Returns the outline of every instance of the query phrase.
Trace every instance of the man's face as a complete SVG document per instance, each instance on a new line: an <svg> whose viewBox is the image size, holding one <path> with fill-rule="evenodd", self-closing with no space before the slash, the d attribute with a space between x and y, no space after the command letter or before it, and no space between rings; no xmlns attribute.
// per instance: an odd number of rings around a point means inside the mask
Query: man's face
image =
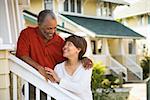
<svg viewBox="0 0 150 100"><path fill-rule="evenodd" d="M53 36L55 32L56 34L57 22L54 18L53 20L50 16L47 16L42 24L38 25L40 26L40 30L44 36L47 40L51 39Z"/></svg>

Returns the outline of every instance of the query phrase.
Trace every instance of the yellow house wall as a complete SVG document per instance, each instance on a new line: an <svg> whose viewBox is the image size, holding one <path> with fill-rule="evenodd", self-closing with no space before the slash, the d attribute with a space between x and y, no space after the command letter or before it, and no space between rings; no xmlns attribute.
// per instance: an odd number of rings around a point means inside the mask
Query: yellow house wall
<svg viewBox="0 0 150 100"><path fill-rule="evenodd" d="M144 23L141 25L140 22L141 18L138 16L131 17L124 19L127 23L129 27L133 27L137 26L147 25L148 24L147 17L146 15L143 15L143 19Z"/></svg>
<svg viewBox="0 0 150 100"><path fill-rule="evenodd" d="M108 44L111 55L117 55L118 54L118 50L119 44L118 43L118 39L108 39Z"/></svg>
<svg viewBox="0 0 150 100"><path fill-rule="evenodd" d="M86 1L83 3L83 9L84 15L92 16L96 16L96 0L86 0L88 1L84 0Z"/></svg>
<svg viewBox="0 0 150 100"><path fill-rule="evenodd" d="M55 13L58 12L58 4L57 0L54 0L54 11Z"/></svg>
<svg viewBox="0 0 150 100"><path fill-rule="evenodd" d="M37 14L42 10L44 9L44 0L30 0L30 7L27 9L30 11L36 14Z"/></svg>

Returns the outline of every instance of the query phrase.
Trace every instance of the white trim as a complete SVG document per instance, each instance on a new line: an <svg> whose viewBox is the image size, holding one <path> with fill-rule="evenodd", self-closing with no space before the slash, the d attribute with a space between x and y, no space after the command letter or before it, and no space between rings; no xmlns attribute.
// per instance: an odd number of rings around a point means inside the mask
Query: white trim
<svg viewBox="0 0 150 100"><path fill-rule="evenodd" d="M71 7L70 0L68 0L68 12L71 12Z"/></svg>
<svg viewBox="0 0 150 100"><path fill-rule="evenodd" d="M0 44L0 50L14 50L15 45L7 44Z"/></svg>
<svg viewBox="0 0 150 100"><path fill-rule="evenodd" d="M33 16L32 16L29 14L23 12L23 15L27 16L37 21L37 18Z"/></svg>
<svg viewBox="0 0 150 100"><path fill-rule="evenodd" d="M75 13L77 13L77 0L74 0L75 6L74 11L75 9ZM81 11L81 13L82 13L82 12Z"/></svg>
<svg viewBox="0 0 150 100"><path fill-rule="evenodd" d="M110 36L106 35L96 35L96 37L111 38L117 38L130 39L144 39L144 37L137 37L125 36L116 36L108 35Z"/></svg>
<svg viewBox="0 0 150 100"><path fill-rule="evenodd" d="M10 26L9 14L8 9L9 11L8 6L8 1L6 0L4 0L5 2L6 15L7 22L8 26L7 29L8 27L8 33L9 37L8 35L9 39L9 43L12 44L12 40L11 31L11 26L10 28L11 24ZM5 34L6 34L6 33L5 32Z"/></svg>
<svg viewBox="0 0 150 100"><path fill-rule="evenodd" d="M59 14L58 15L58 16L67 21L73 25L80 29L89 35L89 36L94 37L97 35L93 32L81 26L74 22L63 16Z"/></svg>

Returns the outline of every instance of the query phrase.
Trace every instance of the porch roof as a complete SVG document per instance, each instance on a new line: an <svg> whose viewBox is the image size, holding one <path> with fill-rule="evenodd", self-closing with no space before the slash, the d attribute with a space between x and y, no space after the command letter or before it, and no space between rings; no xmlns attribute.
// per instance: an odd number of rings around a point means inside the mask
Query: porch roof
<svg viewBox="0 0 150 100"><path fill-rule="evenodd" d="M86 17L82 16L76 16L72 15L62 14L63 16L69 20L70 20L76 23L76 24L81 26L82 27L83 27L92 32L95 33L96 36L99 37L114 38L129 38L136 39L145 38L145 37L141 35L129 28L118 22L113 20L109 20L97 18Z"/></svg>

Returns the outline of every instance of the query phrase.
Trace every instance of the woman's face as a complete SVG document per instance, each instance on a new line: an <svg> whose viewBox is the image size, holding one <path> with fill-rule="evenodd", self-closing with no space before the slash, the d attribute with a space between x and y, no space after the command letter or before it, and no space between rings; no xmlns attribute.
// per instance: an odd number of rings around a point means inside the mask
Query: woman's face
<svg viewBox="0 0 150 100"><path fill-rule="evenodd" d="M75 46L72 42L68 41L67 41L64 46L63 49L63 57L70 58L74 57L78 57L78 55L80 51L80 49L75 47Z"/></svg>

